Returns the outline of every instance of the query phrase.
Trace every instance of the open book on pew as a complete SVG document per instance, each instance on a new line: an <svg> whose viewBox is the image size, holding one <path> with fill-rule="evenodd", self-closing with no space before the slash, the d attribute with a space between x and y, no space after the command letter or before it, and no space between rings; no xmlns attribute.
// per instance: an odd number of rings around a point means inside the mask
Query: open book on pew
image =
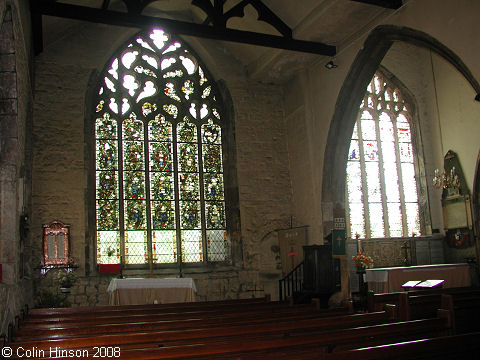
<svg viewBox="0 0 480 360"><path fill-rule="evenodd" d="M406 282L401 286L406 290L419 290L424 289L439 288L443 287L445 280L435 279L428 279L430 280L421 281L415 280Z"/></svg>

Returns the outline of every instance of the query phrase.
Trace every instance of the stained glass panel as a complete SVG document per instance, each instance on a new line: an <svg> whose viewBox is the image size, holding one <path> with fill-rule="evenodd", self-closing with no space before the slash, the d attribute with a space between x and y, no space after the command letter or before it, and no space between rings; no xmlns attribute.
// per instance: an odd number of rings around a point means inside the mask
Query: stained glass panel
<svg viewBox="0 0 480 360"><path fill-rule="evenodd" d="M175 229L175 205L174 201L152 201L152 228L156 230L167 229Z"/></svg>
<svg viewBox="0 0 480 360"><path fill-rule="evenodd" d="M173 175L172 173L158 172L151 172L150 175L150 188L151 196L150 194L151 199L156 200L174 200L174 193L173 188L174 184Z"/></svg>
<svg viewBox="0 0 480 360"><path fill-rule="evenodd" d="M146 228L146 205L144 201L125 200L125 211L124 216L125 220L125 228L128 230L137 230Z"/></svg>
<svg viewBox="0 0 480 360"><path fill-rule="evenodd" d="M222 174L204 174L204 192L206 200L215 200L220 201L224 200L223 178Z"/></svg>
<svg viewBox="0 0 480 360"><path fill-rule="evenodd" d="M172 156L172 144L167 142L157 142L153 143L150 143L150 171L158 171L171 172L173 171Z"/></svg>
<svg viewBox="0 0 480 360"><path fill-rule="evenodd" d="M200 228L200 205L199 201L180 201L180 207L181 225L182 229L196 229Z"/></svg>
<svg viewBox="0 0 480 360"><path fill-rule="evenodd" d="M350 143L350 147L349 151L348 160L352 160L350 161L356 160L360 160L360 155L359 144L357 140L352 140Z"/></svg>
<svg viewBox="0 0 480 360"><path fill-rule="evenodd" d="M198 170L197 153L198 155L198 145L191 143L178 143L178 163L179 171L192 172L197 172Z"/></svg>
<svg viewBox="0 0 480 360"><path fill-rule="evenodd" d="M117 173L114 171L97 171L97 179L96 183L97 195L96 197L99 199L114 199L118 198L118 184Z"/></svg>
<svg viewBox="0 0 480 360"><path fill-rule="evenodd" d="M172 141L172 126L170 122L166 120L164 116L158 115L157 114L156 118L149 123L149 141Z"/></svg>
<svg viewBox="0 0 480 360"><path fill-rule="evenodd" d="M106 200L97 200L96 212L97 216L97 230L118 230L118 201Z"/></svg>
<svg viewBox="0 0 480 360"><path fill-rule="evenodd" d="M97 143L96 157L97 161L96 160L98 170L117 170L117 142L112 140L98 140Z"/></svg>
<svg viewBox="0 0 480 360"><path fill-rule="evenodd" d="M103 83L100 87L94 109L98 115L95 120L96 174L97 263L115 263L123 255L127 264L144 264L149 261L148 254L153 254L153 263L202 262L205 245L210 261L224 261L230 258L230 247L226 232L221 120L222 116L213 85L199 63L180 42L159 28L136 36L112 61L102 76ZM111 118L112 113L123 115L120 121ZM117 138L120 129L121 141Z"/></svg>
<svg viewBox="0 0 480 360"><path fill-rule="evenodd" d="M208 229L221 229L225 228L225 219L224 217L225 211L223 202L206 202L206 225Z"/></svg>
<svg viewBox="0 0 480 360"><path fill-rule="evenodd" d="M419 234L420 223L419 219L417 185L415 175L413 147L411 141L412 136L407 105L403 102L402 97L398 90L391 87L380 74L376 74L367 88L367 94L361 104L357 121L353 130L348 155L346 183L346 196L348 203L349 231L352 238L356 232L363 236L367 233L372 237L385 237L385 221L384 216L388 216L388 236L394 237L407 236L414 227ZM410 212L405 211L401 203L402 198L411 208ZM368 195L368 202L364 202L363 191ZM384 175L380 176L379 169L380 165ZM364 166L364 172L360 171L360 166ZM368 209L368 213L364 215L364 208ZM402 176L401 182L399 178L400 169ZM407 219L406 227L402 219ZM360 132L356 129L359 124ZM358 150L363 148L362 153Z"/></svg>
<svg viewBox="0 0 480 360"><path fill-rule="evenodd" d="M365 161L378 161L378 152L377 141L370 141L366 142L363 142L364 150L364 157Z"/></svg>
<svg viewBox="0 0 480 360"><path fill-rule="evenodd" d="M144 170L144 151L143 142L137 141L125 141L124 144L124 170Z"/></svg>
<svg viewBox="0 0 480 360"><path fill-rule="evenodd" d="M117 121L113 119L111 119L109 114L105 113L103 117L104 118L98 118L96 121L96 138L99 139L116 139L117 137ZM103 100L102 103L103 105Z"/></svg>

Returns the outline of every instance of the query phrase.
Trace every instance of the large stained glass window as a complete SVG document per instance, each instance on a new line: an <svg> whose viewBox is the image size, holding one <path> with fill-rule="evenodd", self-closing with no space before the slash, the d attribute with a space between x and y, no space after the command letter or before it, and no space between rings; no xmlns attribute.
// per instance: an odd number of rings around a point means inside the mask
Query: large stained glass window
<svg viewBox="0 0 480 360"><path fill-rule="evenodd" d="M214 85L198 59L179 41L160 28L137 36L109 63L100 80L95 120L96 208L96 240L97 264L117 263L122 259L125 264L152 264L215 262L230 261L230 247L226 231L226 224L222 148L222 108Z"/></svg>
<svg viewBox="0 0 480 360"><path fill-rule="evenodd" d="M411 117L409 113L409 106L404 100L399 90L391 86L381 74L377 73L367 87L367 91L361 104L359 114L352 134L348 156L346 184L347 213L349 228L349 234L353 239L357 233L363 238L404 237L414 234L420 235L420 221L415 160L412 145Z"/></svg>

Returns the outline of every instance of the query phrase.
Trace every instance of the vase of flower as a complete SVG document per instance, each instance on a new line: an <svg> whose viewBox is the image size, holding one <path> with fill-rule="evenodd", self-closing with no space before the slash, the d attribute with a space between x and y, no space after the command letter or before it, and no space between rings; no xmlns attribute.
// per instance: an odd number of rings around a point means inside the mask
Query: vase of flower
<svg viewBox="0 0 480 360"><path fill-rule="evenodd" d="M70 293L70 289L72 286L76 281L76 277L74 273L70 271L60 271L58 274L57 279L59 284L60 290L63 293Z"/></svg>

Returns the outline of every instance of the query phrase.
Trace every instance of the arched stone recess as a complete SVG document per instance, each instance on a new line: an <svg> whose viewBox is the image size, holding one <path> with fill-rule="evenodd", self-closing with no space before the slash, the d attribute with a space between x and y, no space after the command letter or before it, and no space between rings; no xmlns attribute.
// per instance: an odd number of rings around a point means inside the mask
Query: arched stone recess
<svg viewBox="0 0 480 360"><path fill-rule="evenodd" d="M434 38L423 32L410 28L391 25L382 25L373 30L366 40L362 48L358 53L343 83L338 96L327 139L327 144L324 157L322 193L322 203L333 206L333 217L345 217L345 172L350 139L356 119L357 114L367 86L394 42L402 41L431 50L449 62L465 77L477 94L475 100L480 101L480 85L460 58L451 50ZM323 222L323 230L325 235L329 233L333 227L332 220Z"/></svg>

